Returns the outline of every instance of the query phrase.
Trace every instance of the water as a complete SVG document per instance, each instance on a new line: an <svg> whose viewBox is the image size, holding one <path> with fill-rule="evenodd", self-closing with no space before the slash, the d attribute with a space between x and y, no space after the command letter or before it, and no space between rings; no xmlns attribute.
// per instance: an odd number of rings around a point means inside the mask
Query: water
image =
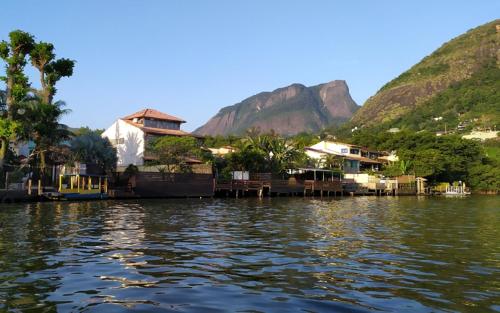
<svg viewBox="0 0 500 313"><path fill-rule="evenodd" d="M126 311L159 312L469 312L500 312L500 197L474 197L459 199L403 197L399 198L356 197L325 201L297 198L218 200L164 200L0 205L0 311L37 312L122 312Z"/></svg>

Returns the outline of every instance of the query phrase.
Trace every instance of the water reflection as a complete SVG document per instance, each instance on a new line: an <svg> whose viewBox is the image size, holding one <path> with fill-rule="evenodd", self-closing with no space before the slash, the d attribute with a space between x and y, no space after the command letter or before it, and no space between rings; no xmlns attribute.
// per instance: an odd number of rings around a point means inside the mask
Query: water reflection
<svg viewBox="0 0 500 313"><path fill-rule="evenodd" d="M57 203L3 206L0 214L0 310L69 311L99 311L106 312L136 310L165 312L258 311L366 312L371 311L406 312L499 312L500 286L500 200L493 197L473 197L468 199L414 198L359 198L323 201L304 199L174 200L111 202Z"/></svg>

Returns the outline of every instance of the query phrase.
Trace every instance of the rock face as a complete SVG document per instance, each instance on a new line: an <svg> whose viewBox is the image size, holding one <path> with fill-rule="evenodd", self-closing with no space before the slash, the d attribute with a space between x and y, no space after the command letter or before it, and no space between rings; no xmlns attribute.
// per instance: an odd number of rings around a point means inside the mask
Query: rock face
<svg viewBox="0 0 500 313"><path fill-rule="evenodd" d="M446 43L430 55L426 57L420 62L381 88L375 95L368 99L361 109L356 112L351 121L353 126L368 126L392 121L411 112L442 92L469 78L489 64L499 64L498 58L500 51L500 20L496 20L468 31Z"/></svg>
<svg viewBox="0 0 500 313"><path fill-rule="evenodd" d="M315 132L327 126L344 122L349 120L358 107L351 97L346 82L342 80L337 80L328 83L310 87L299 84L293 84L287 87L277 89L271 92L263 92L248 98L237 104L223 108L204 125L195 130L195 134L206 135L240 135L250 128L259 128L261 132L268 132L272 131L284 135L291 135L306 131Z"/></svg>

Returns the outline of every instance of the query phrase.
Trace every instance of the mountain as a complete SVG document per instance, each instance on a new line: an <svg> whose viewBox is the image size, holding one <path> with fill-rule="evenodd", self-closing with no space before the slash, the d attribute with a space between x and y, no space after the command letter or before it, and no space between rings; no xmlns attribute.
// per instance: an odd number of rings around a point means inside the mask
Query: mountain
<svg viewBox="0 0 500 313"><path fill-rule="evenodd" d="M341 123L349 120L358 107L350 95L346 82L342 80L336 80L325 84L309 87L299 84L293 84L287 87L277 89L271 92L262 92L248 98L237 104L223 108L204 125L195 130L195 134L206 135L227 135L231 134L240 135L250 128L258 128L263 132L268 132L272 130L279 134L290 135L302 132L316 132L328 125Z"/></svg>
<svg viewBox="0 0 500 313"><path fill-rule="evenodd" d="M408 70L384 86L361 107L351 119L350 126L372 126L384 124L388 125L423 129L427 126L435 128L442 127L444 123L461 124L486 120L483 126L493 125L499 119L500 65L500 20L496 20L471 30L451 40Z"/></svg>

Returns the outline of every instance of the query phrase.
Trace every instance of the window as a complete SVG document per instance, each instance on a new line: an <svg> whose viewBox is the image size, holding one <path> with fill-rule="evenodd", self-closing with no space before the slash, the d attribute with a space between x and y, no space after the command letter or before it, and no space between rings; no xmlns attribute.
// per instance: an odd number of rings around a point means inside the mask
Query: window
<svg viewBox="0 0 500 313"><path fill-rule="evenodd" d="M169 121L158 120L152 119L146 119L144 122L144 126L149 127L155 128L168 129L179 130L180 128L180 123Z"/></svg>
<svg viewBox="0 0 500 313"><path fill-rule="evenodd" d="M348 149L346 148L342 148L341 151L342 154L347 154L348 153Z"/></svg>
<svg viewBox="0 0 500 313"><path fill-rule="evenodd" d="M117 139L109 139L109 140L113 146L115 146L119 144L123 144L124 142L124 138L119 138Z"/></svg>

